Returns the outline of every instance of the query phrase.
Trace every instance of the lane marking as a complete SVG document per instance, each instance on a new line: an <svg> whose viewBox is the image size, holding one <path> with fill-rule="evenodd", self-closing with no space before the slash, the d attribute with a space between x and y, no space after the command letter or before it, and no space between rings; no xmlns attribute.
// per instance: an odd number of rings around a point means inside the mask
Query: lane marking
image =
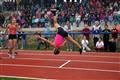
<svg viewBox="0 0 120 80"><path fill-rule="evenodd" d="M43 52L47 53L45 52L49 52L53 53L53 51L51 50L45 50L47 51L43 50L44 51L38 50L16 50L19 52L23 52L34 53L38 52L36 53L40 52L39 53ZM120 52L114 52L116 53L112 52L84 52L84 54L92 54L90 53L95 54L97 53L98 54L119 54ZM7 52L7 50L1 50L0 52ZM60 52L69 53L69 51L68 51L62 51ZM78 51L74 51L71 53L78 53Z"/></svg>
<svg viewBox="0 0 120 80"><path fill-rule="evenodd" d="M102 56L90 55L58 55L59 56L68 56L72 57L70 56L75 57L77 56L78 58L79 56L82 57L92 57L105 58L120 58L119 56L114 57L112 56ZM26 53L22 53L22 55L36 55L40 56L38 55L47 56L56 56L56 55L48 54L35 54L31 53L33 54Z"/></svg>
<svg viewBox="0 0 120 80"><path fill-rule="evenodd" d="M95 71L108 72L113 72L120 73L120 71L118 70L108 70L100 69L96 69L84 68L78 68L68 67L64 67L61 69L67 69L80 70L91 71Z"/></svg>
<svg viewBox="0 0 120 80"><path fill-rule="evenodd" d="M39 78L27 77L15 76L10 76L4 75L0 75L0 77L4 77L11 78L16 78L27 79L40 80L57 80L55 79L51 79ZM1 80L2 80L2 79L1 78Z"/></svg>
<svg viewBox="0 0 120 80"><path fill-rule="evenodd" d="M98 63L111 64L120 64L119 59L118 62L114 62L102 61L98 61L86 60L70 60L73 62L84 62L88 63L86 62L94 63ZM13 60L40 60L53 61L69 61L66 59L45 59L33 58L16 58ZM8 57L2 57L2 59L9 59L10 61L10 58ZM12 59L11 58L11 60L12 60Z"/></svg>
<svg viewBox="0 0 120 80"><path fill-rule="evenodd" d="M68 61L59 66L59 68L61 68L65 66L66 65L72 61L70 60L68 60Z"/></svg>
<svg viewBox="0 0 120 80"><path fill-rule="evenodd" d="M120 59L120 56L116 56L118 55L114 56L110 55L112 56L104 56L100 55L102 56L98 55L97 56L95 55L68 55L64 54L66 55L57 55L61 57L63 56L67 56L72 57L70 56L74 57L78 56L76 57L88 57L92 58L90 57L103 58L116 58ZM21 53L17 55L27 55L25 56L29 55L42 56L57 56L52 54L47 54L39 53L41 54L28 53ZM7 53L3 53L1 54L5 54Z"/></svg>
<svg viewBox="0 0 120 80"><path fill-rule="evenodd" d="M64 67L60 68L51 66L42 66L28 65L23 65L9 64L0 64L1 67L7 66L7 67L11 66L12 67L24 67L37 68L47 68L58 69L71 70L81 70L88 71L92 71L105 72L109 72L120 73L120 70L111 70L99 69L85 68L76 68L68 67Z"/></svg>

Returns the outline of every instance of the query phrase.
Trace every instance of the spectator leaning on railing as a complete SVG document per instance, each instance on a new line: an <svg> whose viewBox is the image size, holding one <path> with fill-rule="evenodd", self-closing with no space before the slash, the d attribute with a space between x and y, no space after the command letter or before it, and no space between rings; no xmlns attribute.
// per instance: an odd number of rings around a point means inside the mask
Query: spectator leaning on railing
<svg viewBox="0 0 120 80"><path fill-rule="evenodd" d="M89 39L89 35L91 31L90 30L87 24L85 24L83 29L82 30L83 35L85 36L88 41Z"/></svg>
<svg viewBox="0 0 120 80"><path fill-rule="evenodd" d="M117 27L117 24L114 24L113 27L112 31L111 29L112 34L111 32L112 38L116 41L117 41L118 35L118 31L116 27Z"/></svg>
<svg viewBox="0 0 120 80"><path fill-rule="evenodd" d="M92 30L94 43L94 48L96 44L96 43L100 37L100 32L102 31L101 26L100 27L99 21L95 21L95 25L93 25Z"/></svg>
<svg viewBox="0 0 120 80"><path fill-rule="evenodd" d="M116 48L117 50L116 45L118 37L118 30L116 28L117 25L115 23L113 26L113 30L112 28L111 33L112 38L109 42L109 48L110 52L116 52Z"/></svg>
<svg viewBox="0 0 120 80"><path fill-rule="evenodd" d="M101 32L104 32L103 37L104 47L104 51L108 51L109 47L109 43L110 35L109 33L111 32L107 23L106 22L104 27L106 28Z"/></svg>

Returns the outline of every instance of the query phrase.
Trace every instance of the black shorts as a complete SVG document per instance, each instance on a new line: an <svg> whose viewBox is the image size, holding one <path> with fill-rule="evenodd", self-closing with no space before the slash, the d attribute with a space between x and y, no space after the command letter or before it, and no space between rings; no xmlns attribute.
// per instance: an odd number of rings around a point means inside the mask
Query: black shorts
<svg viewBox="0 0 120 80"><path fill-rule="evenodd" d="M59 27L58 30L57 34L61 35L63 38L68 37L68 32L66 32L63 28Z"/></svg>
<svg viewBox="0 0 120 80"><path fill-rule="evenodd" d="M9 34L9 38L7 39L17 39L17 35L15 34Z"/></svg>

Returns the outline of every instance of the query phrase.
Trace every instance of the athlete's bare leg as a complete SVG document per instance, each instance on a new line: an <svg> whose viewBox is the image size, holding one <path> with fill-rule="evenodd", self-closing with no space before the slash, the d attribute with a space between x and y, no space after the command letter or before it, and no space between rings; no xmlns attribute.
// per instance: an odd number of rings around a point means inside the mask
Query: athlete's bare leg
<svg viewBox="0 0 120 80"><path fill-rule="evenodd" d="M78 42L73 39L69 34L67 38L66 36L66 39L74 44L79 48L80 54L82 53L82 48Z"/></svg>
<svg viewBox="0 0 120 80"><path fill-rule="evenodd" d="M40 39L48 43L53 47L55 47L55 46L54 42L53 42L49 40L39 36L40 35L36 35L35 37Z"/></svg>

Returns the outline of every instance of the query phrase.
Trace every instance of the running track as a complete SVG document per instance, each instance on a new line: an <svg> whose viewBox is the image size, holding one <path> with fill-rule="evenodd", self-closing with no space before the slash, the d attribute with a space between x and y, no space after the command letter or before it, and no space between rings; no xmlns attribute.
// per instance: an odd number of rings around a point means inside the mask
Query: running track
<svg viewBox="0 0 120 80"><path fill-rule="evenodd" d="M42 52L36 51L26 51L22 50L17 52L19 52L15 59L9 59L6 53L8 52L4 51L0 51L0 58L3 58L1 59L0 60L0 76L3 77L9 77L24 78L38 80L120 80L120 54L118 53L96 53L94 52L84 53L81 55L80 56L78 52L61 52L61 54L57 55L53 55L52 52L48 51L40 51Z"/></svg>

